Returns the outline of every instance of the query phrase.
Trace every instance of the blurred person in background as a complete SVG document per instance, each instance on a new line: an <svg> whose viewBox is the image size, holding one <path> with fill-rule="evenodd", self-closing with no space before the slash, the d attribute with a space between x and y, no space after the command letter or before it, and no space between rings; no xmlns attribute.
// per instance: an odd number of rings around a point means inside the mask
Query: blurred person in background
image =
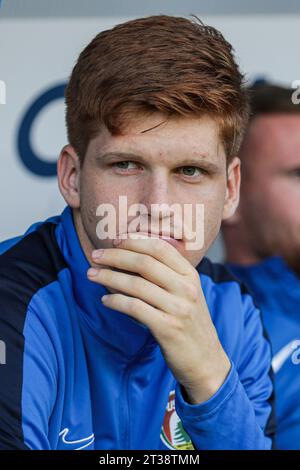
<svg viewBox="0 0 300 470"><path fill-rule="evenodd" d="M275 375L276 413L277 417L277 447L283 449L300 449L300 276L300 106L291 99L296 90L265 83L259 83L250 88L251 119L239 153L241 161L241 186L239 206L234 215L222 223L222 231L228 265L238 278L244 282L251 292L262 313L264 325L271 341L273 352L272 364Z"/></svg>

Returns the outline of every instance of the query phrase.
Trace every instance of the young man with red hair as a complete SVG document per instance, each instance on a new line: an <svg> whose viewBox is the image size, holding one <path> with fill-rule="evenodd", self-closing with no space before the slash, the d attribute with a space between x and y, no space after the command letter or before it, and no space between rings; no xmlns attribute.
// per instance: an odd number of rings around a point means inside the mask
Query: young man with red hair
<svg viewBox="0 0 300 470"><path fill-rule="evenodd" d="M1 337L7 345L7 364L1 367L2 388L0 395L0 444L3 449L270 449L273 436L272 407L271 354L269 344L264 337L259 313L248 293L222 266L211 263L204 255L219 232L221 221L234 213L239 198L240 160L236 157L248 116L248 104L242 76L233 57L232 48L219 32L197 20L159 15L129 21L97 35L82 52L72 72L66 91L66 119L69 142L62 150L58 162L58 183L67 205L62 214L30 227L23 236L2 243L0 261ZM142 229L142 222L160 223L169 222L176 229L170 208L174 204L204 207L203 243L195 249L189 249L187 232L180 237L173 232L167 236L163 229ZM116 236L105 238L99 222L103 207L114 207L116 220L120 218L119 199L122 195L130 207L137 204L146 210L140 217L140 225L133 229L130 221L118 227ZM189 222L177 218L177 224L195 229L195 219Z"/></svg>

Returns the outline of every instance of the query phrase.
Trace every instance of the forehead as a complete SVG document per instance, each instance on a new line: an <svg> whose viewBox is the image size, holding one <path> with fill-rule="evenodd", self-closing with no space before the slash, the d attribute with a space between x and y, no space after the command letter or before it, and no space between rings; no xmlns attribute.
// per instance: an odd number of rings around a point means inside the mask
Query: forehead
<svg viewBox="0 0 300 470"><path fill-rule="evenodd" d="M247 165L253 163L260 166L262 165L295 164L300 164L300 114L289 114L279 113L277 114L267 114L255 117L251 122L245 138L245 144L242 148L245 152L245 162Z"/></svg>
<svg viewBox="0 0 300 470"><path fill-rule="evenodd" d="M173 163L182 158L205 158L210 161L215 163L220 162L225 158L225 152L219 136L219 127L215 120L205 116L200 118L173 117L168 119L162 115L157 113L150 116L138 118L129 125L123 135L112 136L105 127L102 129L98 136L91 141L88 150L92 155L97 155L109 152L119 151L138 154L146 157L149 163L154 163L158 160L163 163Z"/></svg>

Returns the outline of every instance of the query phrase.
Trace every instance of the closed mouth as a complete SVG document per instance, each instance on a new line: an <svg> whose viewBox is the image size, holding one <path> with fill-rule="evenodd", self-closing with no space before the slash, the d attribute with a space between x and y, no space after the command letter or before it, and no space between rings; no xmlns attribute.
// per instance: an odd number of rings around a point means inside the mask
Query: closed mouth
<svg viewBox="0 0 300 470"><path fill-rule="evenodd" d="M159 234L152 232L146 232L138 231L136 232L128 232L127 234L129 238L136 239L145 239L150 238L155 239L160 238L165 240L172 245L176 247L177 247L184 241L181 239L177 239L169 235L161 233Z"/></svg>

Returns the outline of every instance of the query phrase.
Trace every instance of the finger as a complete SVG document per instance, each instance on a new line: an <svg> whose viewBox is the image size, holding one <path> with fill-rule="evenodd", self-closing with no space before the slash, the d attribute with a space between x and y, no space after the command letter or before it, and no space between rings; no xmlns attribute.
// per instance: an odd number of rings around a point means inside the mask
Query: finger
<svg viewBox="0 0 300 470"><path fill-rule="evenodd" d="M127 314L148 327L151 331L155 331L155 328L159 328L161 321L161 316L162 312L159 311L150 305L141 300L134 297L130 297L119 293L115 294L104 295L101 299L105 306L123 313Z"/></svg>
<svg viewBox="0 0 300 470"><path fill-rule="evenodd" d="M188 281L182 276L158 260L147 254L137 252L124 249L110 248L102 250L95 250L92 254L92 259L96 262L102 265L114 267L134 273L138 273L144 278L166 290L171 293L175 293L184 295Z"/></svg>
<svg viewBox="0 0 300 470"><path fill-rule="evenodd" d="M179 274L184 275L190 275L194 268L188 260L181 255L177 249L165 240L161 238L133 239L128 238L126 239L118 239L114 242L114 246L136 252L147 254L160 261L171 269L172 269Z"/></svg>
<svg viewBox="0 0 300 470"><path fill-rule="evenodd" d="M91 270L88 271L88 275L91 280L99 283L107 287L111 287L121 292L140 299L157 308L167 313L179 314L183 307L180 298L174 296L158 286L143 278L128 274L114 271L110 269L100 269L91 277Z"/></svg>

